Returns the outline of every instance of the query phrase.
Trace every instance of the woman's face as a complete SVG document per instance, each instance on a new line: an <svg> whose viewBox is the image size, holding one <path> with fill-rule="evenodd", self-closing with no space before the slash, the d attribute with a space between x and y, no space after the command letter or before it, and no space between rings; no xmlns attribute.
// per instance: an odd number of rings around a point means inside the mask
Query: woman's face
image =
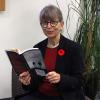
<svg viewBox="0 0 100 100"><path fill-rule="evenodd" d="M41 26L44 33L48 38L53 38L59 35L61 32L63 28L64 22L63 21L61 22L57 21L59 20L55 20L53 21L49 21L41 23Z"/></svg>

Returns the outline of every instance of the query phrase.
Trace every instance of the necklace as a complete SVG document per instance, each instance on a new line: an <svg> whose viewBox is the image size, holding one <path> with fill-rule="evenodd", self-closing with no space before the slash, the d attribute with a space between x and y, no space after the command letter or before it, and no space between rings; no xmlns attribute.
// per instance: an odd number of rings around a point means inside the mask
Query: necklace
<svg viewBox="0 0 100 100"><path fill-rule="evenodd" d="M59 45L59 41L58 43L54 45L50 44L47 45L47 47L51 48L55 48Z"/></svg>

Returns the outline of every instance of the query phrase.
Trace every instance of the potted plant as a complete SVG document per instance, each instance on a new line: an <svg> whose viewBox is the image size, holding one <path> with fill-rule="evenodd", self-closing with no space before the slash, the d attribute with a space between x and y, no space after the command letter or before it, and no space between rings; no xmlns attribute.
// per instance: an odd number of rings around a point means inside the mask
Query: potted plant
<svg viewBox="0 0 100 100"><path fill-rule="evenodd" d="M93 100L95 99L95 96L97 91L98 83L98 79L100 72L100 16L98 16L98 6L100 5L100 1L98 0L83 0L85 1L80 0L80 4L75 0L78 5L79 5L77 9L77 7L73 5L73 10L74 10L80 15L79 20L80 18L80 23L78 24L80 24L76 31L76 33L74 39L75 41L80 43L82 46L84 54L85 68L84 77L85 75L85 92L87 96Z"/></svg>

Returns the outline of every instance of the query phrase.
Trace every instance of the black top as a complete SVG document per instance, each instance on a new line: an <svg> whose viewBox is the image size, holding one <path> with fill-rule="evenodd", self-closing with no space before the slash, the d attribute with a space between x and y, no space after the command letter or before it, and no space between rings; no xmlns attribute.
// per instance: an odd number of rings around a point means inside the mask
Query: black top
<svg viewBox="0 0 100 100"><path fill-rule="evenodd" d="M55 71L61 75L61 79L59 83L55 84L55 88L60 92L62 97L63 97L64 100L85 100L84 98L84 94L82 90L83 81L83 77L82 75L84 70L84 66L82 53L81 46L79 44L72 41L68 39L61 35L60 40L60 41L57 51L58 51L56 65ZM27 87L25 86L26 89L31 89L36 91L38 89L39 83L40 85L42 81L42 77L38 76L37 77L34 71L32 71L31 74L32 77L31 84L28 86ZM47 45L48 40L46 39L44 40L43 41L39 43L34 46L35 47L39 48L44 58L45 52ZM61 52L59 51L63 51L63 53Z"/></svg>

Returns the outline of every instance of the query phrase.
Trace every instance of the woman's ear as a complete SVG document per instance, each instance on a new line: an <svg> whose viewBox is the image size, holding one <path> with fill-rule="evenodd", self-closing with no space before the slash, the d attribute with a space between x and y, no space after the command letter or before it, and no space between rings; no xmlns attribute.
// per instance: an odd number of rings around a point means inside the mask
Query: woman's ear
<svg viewBox="0 0 100 100"><path fill-rule="evenodd" d="M61 29L63 29L64 25L64 21L61 21L60 24L61 25Z"/></svg>
<svg viewBox="0 0 100 100"><path fill-rule="evenodd" d="M61 26L63 29L64 23L64 21L61 21Z"/></svg>

